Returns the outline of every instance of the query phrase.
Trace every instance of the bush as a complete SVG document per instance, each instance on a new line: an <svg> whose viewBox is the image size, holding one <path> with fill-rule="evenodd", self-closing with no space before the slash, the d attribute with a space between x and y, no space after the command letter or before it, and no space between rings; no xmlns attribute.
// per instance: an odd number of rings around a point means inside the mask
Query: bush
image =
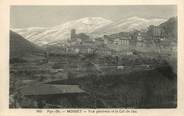
<svg viewBox="0 0 184 116"><path fill-rule="evenodd" d="M64 68L64 64L62 63L57 63L59 62L55 63L52 67L53 69L57 69Z"/></svg>

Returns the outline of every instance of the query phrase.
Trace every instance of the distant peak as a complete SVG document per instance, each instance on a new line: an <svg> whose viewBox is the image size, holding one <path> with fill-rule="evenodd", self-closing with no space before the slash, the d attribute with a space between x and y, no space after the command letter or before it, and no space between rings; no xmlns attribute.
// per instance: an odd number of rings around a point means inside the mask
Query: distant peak
<svg viewBox="0 0 184 116"><path fill-rule="evenodd" d="M126 19L132 20L130 19L134 20L132 19L136 20L134 19L141 20L166 20L163 18L155 18L157 17L153 18L146 18L135 16L133 16Z"/></svg>
<svg viewBox="0 0 184 116"><path fill-rule="evenodd" d="M86 17L78 19L78 21L90 22L93 21L100 21L109 22L113 22L109 20L101 17Z"/></svg>
<svg viewBox="0 0 184 116"><path fill-rule="evenodd" d="M127 18L127 20L142 20L147 21L147 19L145 18L140 17L136 16L131 17Z"/></svg>
<svg viewBox="0 0 184 116"><path fill-rule="evenodd" d="M107 19L100 17L83 17L85 18L80 18L80 20L84 20L82 19L86 20L85 19L93 20L98 19L107 20Z"/></svg>
<svg viewBox="0 0 184 116"><path fill-rule="evenodd" d="M133 17L129 17L128 19L143 19L141 17L135 16L131 16Z"/></svg>

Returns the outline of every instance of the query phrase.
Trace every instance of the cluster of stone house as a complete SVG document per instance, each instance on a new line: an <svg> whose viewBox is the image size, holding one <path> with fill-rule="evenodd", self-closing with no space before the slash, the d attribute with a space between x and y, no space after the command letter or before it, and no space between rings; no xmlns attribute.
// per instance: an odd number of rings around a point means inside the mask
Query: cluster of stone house
<svg viewBox="0 0 184 116"><path fill-rule="evenodd" d="M131 37L129 34L130 33L121 32L121 33L109 35L104 35L104 40L106 41L104 41L106 45L110 48L111 48L116 51L129 51L130 49L131 41L130 43Z"/></svg>
<svg viewBox="0 0 184 116"><path fill-rule="evenodd" d="M166 32L161 28L157 26L150 26L146 32L141 31L127 32L122 32L110 35L105 35L104 38L106 44L111 48L117 51L120 51L124 53L128 53L133 50L136 50L145 52L149 52L154 50L157 51L163 51L170 50L166 52L168 52L172 50L173 52L176 48L176 42L173 41L173 39L169 39L167 36Z"/></svg>

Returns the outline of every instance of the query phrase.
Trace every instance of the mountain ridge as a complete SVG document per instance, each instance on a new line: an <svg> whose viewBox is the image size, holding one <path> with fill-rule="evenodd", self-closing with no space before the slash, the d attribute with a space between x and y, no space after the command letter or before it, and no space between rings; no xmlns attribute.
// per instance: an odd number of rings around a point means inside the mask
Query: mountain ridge
<svg viewBox="0 0 184 116"><path fill-rule="evenodd" d="M70 38L70 30L72 29L76 29L77 33L84 33L96 36L100 36L104 34L111 34L115 32L128 31L137 30L141 30L146 28L150 25L158 25L166 20L164 19L147 19L134 16L135 17L132 17L120 20L116 22L100 17L89 17L81 18L76 20L72 20L62 24L54 26L55 27L35 27L20 29L12 29L16 32L21 35L25 38L36 44L41 46L46 44L53 43L57 43L59 40L59 42L64 41L69 38Z"/></svg>

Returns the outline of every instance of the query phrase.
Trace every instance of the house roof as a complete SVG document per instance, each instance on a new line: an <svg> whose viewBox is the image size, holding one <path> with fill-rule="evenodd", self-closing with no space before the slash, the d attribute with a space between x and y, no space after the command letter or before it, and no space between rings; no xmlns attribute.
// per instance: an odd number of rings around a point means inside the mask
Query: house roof
<svg viewBox="0 0 184 116"><path fill-rule="evenodd" d="M24 95L45 95L60 94L76 93L85 93L85 91L81 89L80 89L79 85L64 85L44 84L39 83L39 84L30 85L26 86L21 89L21 93Z"/></svg>

